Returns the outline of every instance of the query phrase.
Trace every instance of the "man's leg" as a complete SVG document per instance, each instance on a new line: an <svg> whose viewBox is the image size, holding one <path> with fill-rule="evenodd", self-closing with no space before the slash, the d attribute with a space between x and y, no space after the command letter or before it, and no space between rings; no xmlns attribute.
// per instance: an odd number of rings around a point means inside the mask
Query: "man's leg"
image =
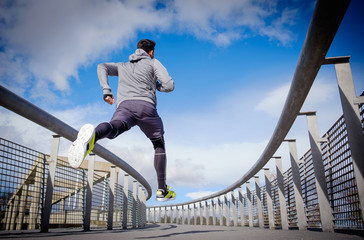
<svg viewBox="0 0 364 240"><path fill-rule="evenodd" d="M155 198L159 201L163 201L174 200L176 196L175 192L170 190L166 183L166 156L165 145L163 137L164 132L163 123L157 112L156 108L153 104L143 101L133 101L136 110L134 115L136 123L144 133L152 142L155 150L154 159L154 166L156 171L158 183L157 198Z"/></svg>
<svg viewBox="0 0 364 240"><path fill-rule="evenodd" d="M163 136L159 138L157 138L151 139L152 142L155 150L154 161L154 165L157 175L158 184L158 188L156 196L156 200L161 201L165 201L174 200L176 196L175 192L170 190L166 183L166 157L165 146Z"/></svg>
<svg viewBox="0 0 364 240"><path fill-rule="evenodd" d="M166 158L165 145L163 137L152 139L151 139L153 146L155 150L154 161L154 166L157 174L158 188L159 189L167 190L166 189Z"/></svg>
<svg viewBox="0 0 364 240"><path fill-rule="evenodd" d="M105 122L100 124L95 128L90 124L86 124L82 126L78 134L77 138L72 144L68 152L68 158L69 162L72 167L77 168L81 165L87 154L91 153L92 150L96 141L106 137L107 138L112 139L131 128L135 124L130 115L128 111L120 104L113 116L110 122Z"/></svg>
<svg viewBox="0 0 364 240"><path fill-rule="evenodd" d="M95 142L101 139L106 138L113 139L129 129L124 121L116 120L112 120L109 122L104 122L99 124L95 129Z"/></svg>

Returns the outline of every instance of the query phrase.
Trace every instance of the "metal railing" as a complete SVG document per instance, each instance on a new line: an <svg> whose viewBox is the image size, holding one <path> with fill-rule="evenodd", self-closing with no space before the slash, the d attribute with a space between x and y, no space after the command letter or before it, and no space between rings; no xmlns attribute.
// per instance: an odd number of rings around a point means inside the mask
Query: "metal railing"
<svg viewBox="0 0 364 240"><path fill-rule="evenodd" d="M48 155L0 138L0 230L28 230L39 229L47 232L49 228L82 227L86 230L93 228L130 228L143 227L145 223L145 205L146 197L143 188L128 190L128 173L124 177L125 187L117 183L117 174L112 174L113 169L118 174L118 169L106 162L97 162L93 168L85 168L84 164L78 169L72 169L64 157L57 156L56 161L52 161L52 156ZM48 216L46 216L47 206L46 201L50 196L51 202ZM87 163L94 161L94 155L91 155L90 159L86 160ZM55 171L52 173L52 162L56 165ZM53 181L49 181L51 174L55 175ZM88 182L88 177L92 178L92 182ZM137 186L137 182L133 181L133 186ZM52 191L49 191L49 185L52 185ZM87 211L89 215L88 221L86 217ZM113 181L114 187L110 186ZM87 199L92 200L87 203Z"/></svg>
<svg viewBox="0 0 364 240"><path fill-rule="evenodd" d="M313 16L299 58L287 99L276 127L268 144L260 157L249 171L233 184L225 189L210 195L183 203L158 206L151 206L147 208L148 221L161 223L174 222L184 224L203 224L252 226L287 229L293 228L304 229L314 229L318 228L323 231L356 230L363 230L363 219L364 193L364 155L363 110L363 97L356 97L349 61L349 57L325 58L327 52L344 16L350 1L333 1L317 0ZM334 64L336 71L342 106L344 114L322 138L318 136L316 112L309 112L299 113L320 68L325 64ZM300 115L306 115L311 148L302 158L298 159L295 139L285 139L295 120ZM291 167L286 173L282 172L281 157L274 155L283 142L289 142ZM276 160L276 176L272 181L269 170L263 167L272 159ZM265 186L261 187L259 181L258 172L265 170ZM255 191L251 191L251 178L255 179ZM247 192L242 195L243 189L244 184Z"/></svg>

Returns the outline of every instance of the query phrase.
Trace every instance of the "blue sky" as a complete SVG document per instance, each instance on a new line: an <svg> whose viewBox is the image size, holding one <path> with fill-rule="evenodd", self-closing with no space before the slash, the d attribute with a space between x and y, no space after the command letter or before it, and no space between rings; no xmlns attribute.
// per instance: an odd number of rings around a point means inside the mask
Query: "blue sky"
<svg viewBox="0 0 364 240"><path fill-rule="evenodd" d="M116 1L88 1L84 0L68 1L37 0L33 1L0 1L0 80L2 85L78 129L85 123L97 124L109 120L116 107L104 104L96 73L97 63L127 61L130 54L134 52L137 41L142 38L149 38L156 41L155 57L163 63L175 82L175 91L168 93L157 93L159 112L164 121L168 163L168 182L178 194L177 202L181 202L220 190L232 184L246 172L260 156L271 136L282 109L313 12L315 1L299 0L292 1L280 0L232 0ZM360 0L353 0L327 55L329 57L350 55L354 81L358 96L364 89L364 73L363 18L364 2ZM317 111L320 135L328 130L342 113L333 66L323 66L303 107L303 111ZM115 153L144 175L155 191L156 179L153 164L153 147L137 127L112 141L104 140L98 142ZM47 153L51 147L51 133L1 107L0 129L1 137ZM299 117L288 135L289 138L297 138L299 158L309 149L306 123L304 117ZM288 168L288 146L283 145L276 153L283 157L284 171ZM62 140L59 154L65 155L70 144L69 140ZM112 89L116 92L117 78L110 78ZM273 164L267 163L274 173ZM154 200L149 200L149 205L155 204Z"/></svg>

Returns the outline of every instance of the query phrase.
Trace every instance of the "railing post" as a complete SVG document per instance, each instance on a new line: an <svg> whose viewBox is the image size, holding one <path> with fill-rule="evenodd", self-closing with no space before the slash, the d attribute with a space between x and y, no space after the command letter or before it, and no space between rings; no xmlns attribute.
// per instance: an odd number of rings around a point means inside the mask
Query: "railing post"
<svg viewBox="0 0 364 240"><path fill-rule="evenodd" d="M8 202L7 206L6 207L5 220L5 225L4 223L5 227L4 230L9 230L10 226L11 211L12 206L11 202Z"/></svg>
<svg viewBox="0 0 364 240"><path fill-rule="evenodd" d="M157 221L156 212L156 208L153 208L153 221L151 222L156 223Z"/></svg>
<svg viewBox="0 0 364 240"><path fill-rule="evenodd" d="M166 207L163 207L163 210L161 207L161 223L165 224L166 222ZM163 211L163 215L162 213ZM163 222L162 220L163 218Z"/></svg>
<svg viewBox="0 0 364 240"><path fill-rule="evenodd" d="M234 195L234 191L231 191L231 202L233 214L233 225L236 226L237 226L237 221L238 223L237 216L237 211L236 200Z"/></svg>
<svg viewBox="0 0 364 240"><path fill-rule="evenodd" d="M10 230L14 230L15 228L15 224L17 217L18 210L19 206L19 196L17 195L12 199L14 199L13 202L12 212L10 226Z"/></svg>
<svg viewBox="0 0 364 240"><path fill-rule="evenodd" d="M135 228L136 228L136 223L137 225L136 221L137 213L136 215L137 211L137 181L133 181L133 200L132 217L132 227Z"/></svg>
<svg viewBox="0 0 364 240"><path fill-rule="evenodd" d="M176 222L176 224L179 224L179 219L180 211L178 206L175 206L176 218L175 216Z"/></svg>
<svg viewBox="0 0 364 240"><path fill-rule="evenodd" d="M262 202L261 195L262 197L261 190L259 176L255 176L255 185L257 200L257 210L259 226L260 228L264 228L264 221L262 205Z"/></svg>
<svg viewBox="0 0 364 240"><path fill-rule="evenodd" d="M161 207L157 208L155 208L155 216L154 214L155 223L161 223ZM157 214L158 211L158 216Z"/></svg>
<svg viewBox="0 0 364 240"><path fill-rule="evenodd" d="M8 212L6 219L6 226L5 230L11 230L10 225L11 225L11 221L14 207L14 200L10 201L9 201L7 209L7 214Z"/></svg>
<svg viewBox="0 0 364 240"><path fill-rule="evenodd" d="M147 222L151 223L155 223L157 222L156 211L157 211L155 207L154 206L151 210L150 208L150 217L148 219L150 220Z"/></svg>
<svg viewBox="0 0 364 240"><path fill-rule="evenodd" d="M284 230L288 230L288 222L287 211L285 195L284 186L284 179L282 166L282 162L281 157L274 157L276 161L276 168L277 178L278 188L278 192L280 207L280 213L282 229Z"/></svg>
<svg viewBox="0 0 364 240"><path fill-rule="evenodd" d="M202 202L199 202L199 213L200 225L203 225L203 211Z"/></svg>
<svg viewBox="0 0 364 240"><path fill-rule="evenodd" d="M159 217L158 222L161 223L162 223L162 207L159 207L158 216Z"/></svg>
<svg viewBox="0 0 364 240"><path fill-rule="evenodd" d="M149 209L149 215L148 222L151 223L156 223L156 209L155 207L151 209Z"/></svg>
<svg viewBox="0 0 364 240"><path fill-rule="evenodd" d="M157 208L153 208L153 213L154 213L153 215L154 223L160 222L159 223L161 222L158 220L157 213ZM161 210L158 210L158 215L160 211Z"/></svg>
<svg viewBox="0 0 364 240"><path fill-rule="evenodd" d="M55 184L55 177L56 169L58 154L59 147L60 137L59 135L53 135L52 147L49 164L47 183L45 199L44 205L42 213L41 226L41 232L48 232L50 224L49 222L50 220L51 209L52 207L52 202L53 192Z"/></svg>
<svg viewBox="0 0 364 240"><path fill-rule="evenodd" d="M144 226L144 215L145 211L144 206L143 194L142 185L139 185L138 192L139 211L138 212L138 228L140 228Z"/></svg>
<svg viewBox="0 0 364 240"><path fill-rule="evenodd" d="M191 217L190 206L188 203L187 208L187 215L188 219L187 224L190 225L191 223Z"/></svg>
<svg viewBox="0 0 364 240"><path fill-rule="evenodd" d="M27 198L28 194L29 185L28 184L24 184L21 191L20 205L19 210L18 222L17 223L16 230L21 230L24 220L25 211L26 203Z"/></svg>
<svg viewBox="0 0 364 240"><path fill-rule="evenodd" d="M290 158L292 174L294 192L297 217L297 225L300 231L301 230L306 230L307 228L307 222L306 215L302 193L301 178L300 176L299 163L297 151L296 140L285 140L289 143Z"/></svg>
<svg viewBox="0 0 364 240"><path fill-rule="evenodd" d="M171 222L169 223L173 224L174 215L173 206L170 207L171 215L170 213Z"/></svg>
<svg viewBox="0 0 364 240"><path fill-rule="evenodd" d="M154 210L154 208L149 208L147 208L146 223L152 223L153 222L151 218L152 216L152 209ZM153 215L154 217L154 214Z"/></svg>
<svg viewBox="0 0 364 240"><path fill-rule="evenodd" d="M319 134L317 120L315 112L308 112L304 113L300 113L300 115L306 115L307 119L308 128L311 150L312 155L312 159L315 175L315 180L317 193L319 208L321 223L322 227L322 231L329 232L333 232L334 228L333 215L329 200L325 172L319 140Z"/></svg>
<svg viewBox="0 0 364 240"><path fill-rule="evenodd" d="M137 195L137 210L138 208L137 215L137 222L138 222L137 226L139 229L142 225L142 221L141 223L142 217L142 211L143 213L142 204L142 191L141 193L142 189L140 184L138 187L137 185L138 190Z"/></svg>
<svg viewBox="0 0 364 240"><path fill-rule="evenodd" d="M167 207L164 207L164 224L167 224Z"/></svg>
<svg viewBox="0 0 364 240"><path fill-rule="evenodd" d="M176 224L179 224L180 215L180 211L179 206L176 206Z"/></svg>
<svg viewBox="0 0 364 240"><path fill-rule="evenodd" d="M240 211L241 225L242 227L245 226L245 217L244 208L243 199L242 188L240 185L239 190L239 197Z"/></svg>
<svg viewBox="0 0 364 240"><path fill-rule="evenodd" d="M220 219L219 223L220 221L220 226L223 226L223 217L224 219L223 212L222 204L219 196L218 200L218 204L219 212Z"/></svg>
<svg viewBox="0 0 364 240"><path fill-rule="evenodd" d="M336 63L335 66L336 73L339 89L342 107L343 111L351 154L357 187L360 204L362 211L362 219L364 219L364 134L360 115L358 105L360 103L364 103L364 96L358 97L356 95L355 88L350 65L348 57L347 61L343 63Z"/></svg>
<svg viewBox="0 0 364 240"><path fill-rule="evenodd" d="M123 196L123 214L122 227L123 229L127 229L128 221L128 198L129 200L128 193L128 181L129 175L127 174L124 175Z"/></svg>
<svg viewBox="0 0 364 240"><path fill-rule="evenodd" d="M226 226L230 226L230 206L228 206L228 203L227 194L224 194L224 206L226 217Z"/></svg>
<svg viewBox="0 0 364 240"><path fill-rule="evenodd" d="M93 154L90 154L90 158L88 162L87 190L86 195L85 213L84 222L84 229L85 231L89 231L90 230L91 212L92 203L93 187L94 168L95 162L95 154L91 153Z"/></svg>
<svg viewBox="0 0 364 240"><path fill-rule="evenodd" d="M217 225L217 221L215 220L217 220L216 215L216 207L214 201L214 199L211 199L212 213L213 222L213 226L216 226Z"/></svg>
<svg viewBox="0 0 364 240"><path fill-rule="evenodd" d="M194 204L196 203L192 204L191 209L191 221L193 221L193 225L197 225L196 214L196 204Z"/></svg>
<svg viewBox="0 0 364 240"><path fill-rule="evenodd" d="M208 202L206 199L205 204L205 208L206 220L206 224L208 227L209 224L209 219L210 215L209 211L210 213L209 208Z"/></svg>
<svg viewBox="0 0 364 240"><path fill-rule="evenodd" d="M110 169L109 189L109 195L108 212L107 229L110 230L112 230L113 226L114 206L115 191L116 181L116 170L115 166L111 166Z"/></svg>
<svg viewBox="0 0 364 240"><path fill-rule="evenodd" d="M35 229L36 223L36 221L41 195L42 182L44 181L43 176L45 169L44 164L45 166L45 157L43 154L43 159L39 157L37 157L37 163L35 168L35 172L34 187L35 191L33 193L31 203L30 205L29 220L28 230L32 230Z"/></svg>
<svg viewBox="0 0 364 240"><path fill-rule="evenodd" d="M275 224L273 207L272 194L272 190L270 178L270 173L269 168L264 168L265 178L266 193L267 203L267 207L269 223L269 228L271 229L275 229Z"/></svg>
<svg viewBox="0 0 364 240"><path fill-rule="evenodd" d="M249 219L249 227L253 227L253 221L252 206L251 197L250 182L246 182L246 186L247 198L247 203Z"/></svg>

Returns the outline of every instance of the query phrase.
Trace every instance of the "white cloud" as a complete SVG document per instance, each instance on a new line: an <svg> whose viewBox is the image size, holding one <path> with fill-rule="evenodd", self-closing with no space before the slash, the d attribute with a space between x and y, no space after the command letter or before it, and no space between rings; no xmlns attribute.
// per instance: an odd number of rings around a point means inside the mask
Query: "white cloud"
<svg viewBox="0 0 364 240"><path fill-rule="evenodd" d="M192 200L207 196L208 195L210 195L216 192L210 191L200 191L198 192L191 192L186 194L186 197L190 198Z"/></svg>
<svg viewBox="0 0 364 240"><path fill-rule="evenodd" d="M316 79L306 99L301 111L314 111L318 110L318 106L321 110L327 108L319 105L321 105L330 103L331 100L336 99L337 91L337 87L334 81L329 81L325 79L316 78ZM273 116L280 116L282 110L286 100L290 87L290 83L285 83L284 85L278 86L274 89L266 94L265 95L266 97L261 100L255 107L255 110L267 113Z"/></svg>
<svg viewBox="0 0 364 240"><path fill-rule="evenodd" d="M199 38L211 41L218 45L228 45L233 41L247 35L247 31L257 35L267 36L272 40L276 40L284 44L290 41L292 33L288 30L287 26L294 24L294 10L285 9L280 16L276 17L277 7L276 1L263 0L259 1L246 0L210 1L205 0L193 1L177 0L167 3L167 7L156 9L157 1L119 1L115 0L107 1L86 0L68 1L45 0L29 1L18 0L0 5L0 11L2 18L0 29L2 51L0 57L2 64L0 68L0 77L2 84L19 93L23 93L27 89L33 99L38 98L55 98L55 92L70 93L70 82L78 81L80 68L87 66L100 57L127 46L137 35L141 31L180 31L193 34Z"/></svg>
<svg viewBox="0 0 364 240"><path fill-rule="evenodd" d="M281 16L274 20L271 25L268 25L263 27L259 30L261 35L266 36L272 41L276 40L283 45L287 45L292 42L295 36L294 35L287 27L295 24L295 18L296 20L298 10L296 9L286 9L282 12Z"/></svg>
<svg viewBox="0 0 364 240"><path fill-rule="evenodd" d="M259 143L251 142L242 142L223 144L212 144L206 147L199 146L179 145L175 145L171 142L167 144L169 147L167 152L169 161L168 174L172 186L174 184L178 186L187 186L191 188L205 188L211 186L227 186L239 179L243 173L250 169L259 156L266 144L266 142Z"/></svg>
<svg viewBox="0 0 364 240"><path fill-rule="evenodd" d="M331 101L335 99L339 99L338 96L338 89L336 81L336 79L327 80L326 78L316 78L316 79L311 89L303 106L303 109L307 109L309 111L308 109L315 110L319 105L332 102Z"/></svg>
<svg viewBox="0 0 364 240"><path fill-rule="evenodd" d="M138 31L162 28L168 24L168 14L162 14L154 9L152 1L89 1L85 0L71 1L37 0L36 1L18 1L13 3L7 8L2 6L1 12L6 12L0 31L5 54L11 56L15 53L17 61L5 57L7 65L13 64L24 63L21 67L31 72L37 81L32 91L33 97L38 97L43 88L49 86L54 90L69 92L69 78L78 79L78 69L90 63L98 57L109 53L113 50L123 48L135 37Z"/></svg>
<svg viewBox="0 0 364 240"><path fill-rule="evenodd" d="M261 100L255 107L255 110L265 112L271 115L276 116L280 116L282 110L288 93L289 91L290 83L286 83L286 84L280 86L264 95L267 96Z"/></svg>
<svg viewBox="0 0 364 240"><path fill-rule="evenodd" d="M252 31L254 36L256 34L269 37L270 40L277 40L284 45L292 41L292 33L286 27L294 24L294 17L298 10L293 10L287 9L283 11L282 15L271 23L266 20L269 17L275 16L276 13L277 1L228 0L223 2L218 0L201 0L197 1L189 0L176 0L173 7L176 14L177 22L183 31L191 32L199 38L211 40L218 45L229 45L234 40L241 38L248 31Z"/></svg>

